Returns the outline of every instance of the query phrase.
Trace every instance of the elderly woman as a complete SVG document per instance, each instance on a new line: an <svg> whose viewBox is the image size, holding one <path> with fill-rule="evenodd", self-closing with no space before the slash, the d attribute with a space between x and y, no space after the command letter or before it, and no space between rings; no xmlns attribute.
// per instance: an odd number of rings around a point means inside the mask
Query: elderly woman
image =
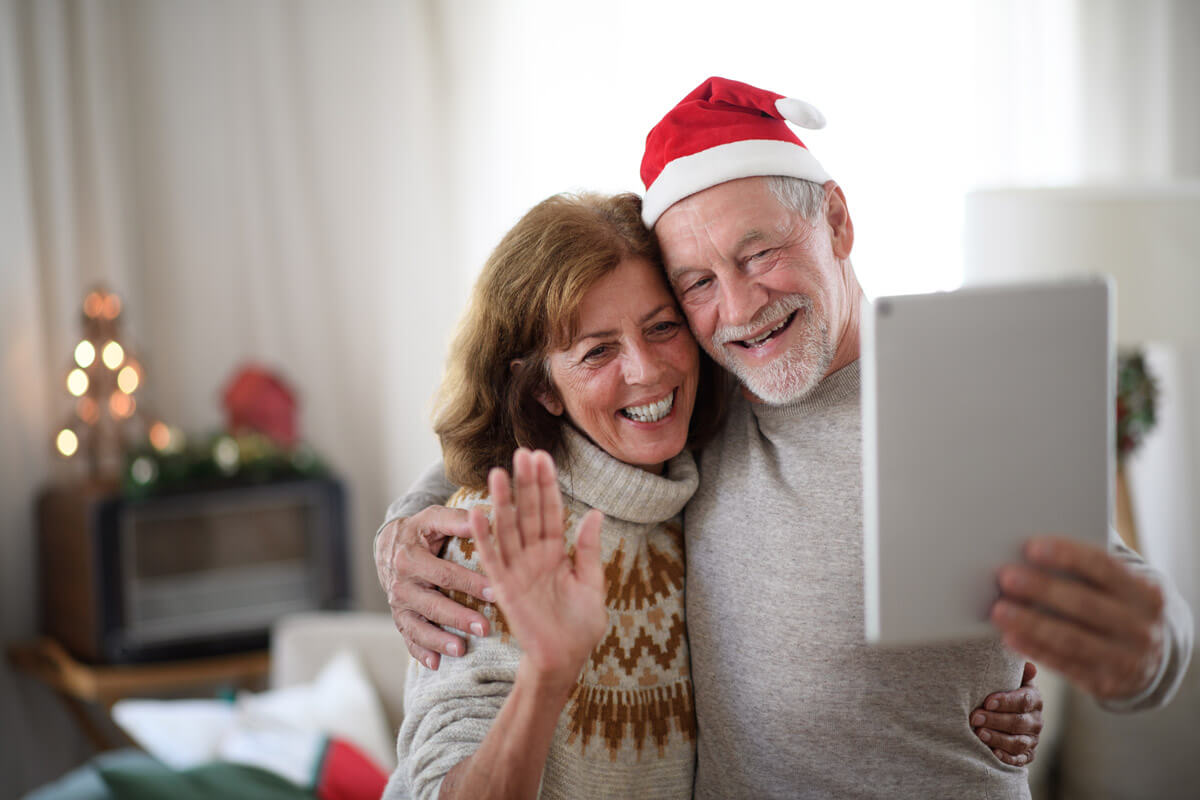
<svg viewBox="0 0 1200 800"><path fill-rule="evenodd" d="M655 240L640 221L640 203L634 195L552 197L532 209L502 240L484 269L450 356L435 418L448 477L463 487L450 504L475 510L473 523L486 529L478 510L494 508L498 551L487 561L489 540L455 542L445 557L472 567L486 566L495 583L499 608L484 607L493 631L485 638L471 636L467 655L434 671L412 666L398 748L401 763L385 796L401 796L404 787L418 797L534 796L541 784L542 797L691 797L695 732L684 610L684 564L679 514L699 483L689 445L718 423L720 392L661 274ZM513 512L505 473L488 469L511 461L517 474L519 511ZM559 460L563 507L548 452Z"/></svg>
<svg viewBox="0 0 1200 800"><path fill-rule="evenodd" d="M399 762L384 798L405 797L674 797L691 797L696 734L684 608L684 560L680 513L699 483L691 451L719 423L723 393L719 371L701 356L660 270L656 239L642 226L637 196L554 196L535 207L504 237L483 270L450 357L435 419L448 478L463 487L448 504L468 511L475 538L452 540L444 557L489 574L495 593L494 606L457 593L452 598L481 610L491 624L490 636L468 635L468 653L435 671L411 662L404 719L398 738ZM515 500L507 473L496 464L511 466L516 480Z"/></svg>

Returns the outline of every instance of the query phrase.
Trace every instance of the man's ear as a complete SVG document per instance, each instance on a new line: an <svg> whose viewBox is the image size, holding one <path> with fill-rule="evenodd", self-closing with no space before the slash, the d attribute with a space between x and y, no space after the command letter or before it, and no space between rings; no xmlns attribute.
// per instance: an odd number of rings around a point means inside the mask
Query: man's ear
<svg viewBox="0 0 1200 800"><path fill-rule="evenodd" d="M550 392L540 392L535 395L540 404L550 413L555 416L561 416L564 412L564 408L561 402ZM510 371L515 377L524 367L524 361L521 359L513 359L510 363Z"/></svg>
<svg viewBox="0 0 1200 800"><path fill-rule="evenodd" d="M831 243L834 256L840 260L844 260L849 258L854 239L854 229L843 191L833 180L824 184L825 194L825 218L831 229Z"/></svg>

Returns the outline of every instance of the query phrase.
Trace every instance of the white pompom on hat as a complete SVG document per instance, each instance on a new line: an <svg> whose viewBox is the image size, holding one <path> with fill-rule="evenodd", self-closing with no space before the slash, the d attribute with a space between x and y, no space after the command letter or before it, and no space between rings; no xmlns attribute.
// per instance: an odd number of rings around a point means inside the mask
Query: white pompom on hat
<svg viewBox="0 0 1200 800"><path fill-rule="evenodd" d="M788 125L788 121L806 129L820 129L826 124L823 114L809 103L720 77L710 77L678 103L648 134L640 174L647 189L643 201L643 221L652 228L662 213L679 200L720 183L744 177L779 175L801 178L823 184L831 178Z"/></svg>

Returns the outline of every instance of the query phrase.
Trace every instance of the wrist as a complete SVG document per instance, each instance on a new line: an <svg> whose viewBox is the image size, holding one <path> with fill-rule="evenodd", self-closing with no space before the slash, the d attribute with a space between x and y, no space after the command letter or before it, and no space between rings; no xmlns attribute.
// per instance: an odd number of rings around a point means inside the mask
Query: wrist
<svg viewBox="0 0 1200 800"><path fill-rule="evenodd" d="M516 681L524 686L530 694L545 702L565 702L575 687L581 668L571 670L559 668L549 669L534 664L527 656L523 656L519 664Z"/></svg>

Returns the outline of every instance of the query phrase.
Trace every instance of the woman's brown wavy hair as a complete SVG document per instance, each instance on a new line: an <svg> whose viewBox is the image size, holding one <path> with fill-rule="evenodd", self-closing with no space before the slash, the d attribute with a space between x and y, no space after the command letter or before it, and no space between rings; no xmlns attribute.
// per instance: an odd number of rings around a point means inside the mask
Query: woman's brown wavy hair
<svg viewBox="0 0 1200 800"><path fill-rule="evenodd" d="M559 397L549 377L547 355L567 345L577 332L579 307L588 289L627 258L640 258L662 265L657 242L641 221L641 200L634 194L605 195L585 193L555 195L533 207L504 237L485 264L450 349L446 371L437 398L434 428L441 442L447 478L460 486L484 489L488 470L495 465L510 469L513 452L519 446L542 449L561 456L562 426L568 422L549 413L538 400L539 396ZM695 447L709 437L720 423L724 394L720 369L701 351L701 374L688 442ZM521 361L520 369L509 368L514 361Z"/></svg>

